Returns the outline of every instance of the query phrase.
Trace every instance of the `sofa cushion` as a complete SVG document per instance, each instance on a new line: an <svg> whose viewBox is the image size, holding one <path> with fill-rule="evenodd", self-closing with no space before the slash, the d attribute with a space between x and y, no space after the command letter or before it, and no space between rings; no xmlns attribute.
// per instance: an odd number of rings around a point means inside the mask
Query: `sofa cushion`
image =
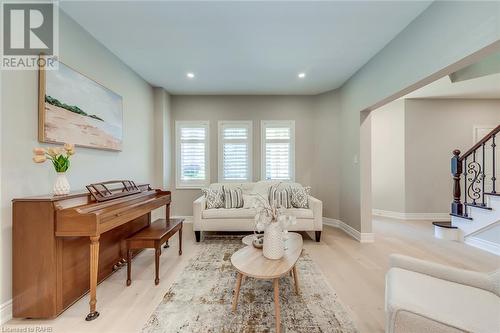
<svg viewBox="0 0 500 333"><path fill-rule="evenodd" d="M239 187L232 187L224 185L222 188L224 193L224 206L226 209L235 208L242 208L243 206L243 196L242 189Z"/></svg>
<svg viewBox="0 0 500 333"><path fill-rule="evenodd" d="M498 321L498 312L500 308L500 298L493 293L485 290L432 277L427 275L398 268L391 268L387 274L386 297L386 310L393 314L392 321L396 317L398 311L403 310L417 314L438 322L471 332L500 332L500 321Z"/></svg>
<svg viewBox="0 0 500 333"><path fill-rule="evenodd" d="M231 219L235 218L248 219L254 219L257 212L254 208L249 209L241 208L232 208L230 209L211 209L203 210L202 215L203 219Z"/></svg>
<svg viewBox="0 0 500 333"><path fill-rule="evenodd" d="M243 194L243 208L254 208L257 204L259 199L260 199L257 195L253 194Z"/></svg>
<svg viewBox="0 0 500 333"><path fill-rule="evenodd" d="M253 193L254 187L256 183L251 182L241 183L234 183L230 182L232 183L213 183L209 185L209 188L216 189L222 189L223 186L230 188L241 188L243 193L245 194L249 193Z"/></svg>
<svg viewBox="0 0 500 333"><path fill-rule="evenodd" d="M311 188L309 187L296 186L290 188L291 200L291 205L295 208L309 208L309 206L308 199Z"/></svg>
<svg viewBox="0 0 500 333"><path fill-rule="evenodd" d="M206 189L202 189L202 193L205 195L206 207L206 208L210 209L215 208L223 208L224 206L224 193L223 191L219 189L208 188Z"/></svg>
<svg viewBox="0 0 500 333"><path fill-rule="evenodd" d="M290 209L285 209L284 212L285 215L294 216L298 219L312 219L314 218L312 209L296 208L288 208Z"/></svg>
<svg viewBox="0 0 500 333"><path fill-rule="evenodd" d="M271 206L272 207L275 203L278 208L291 208L291 195L290 188L288 187L284 187L279 184L275 184L277 185L274 185L269 188L269 192L268 199Z"/></svg>

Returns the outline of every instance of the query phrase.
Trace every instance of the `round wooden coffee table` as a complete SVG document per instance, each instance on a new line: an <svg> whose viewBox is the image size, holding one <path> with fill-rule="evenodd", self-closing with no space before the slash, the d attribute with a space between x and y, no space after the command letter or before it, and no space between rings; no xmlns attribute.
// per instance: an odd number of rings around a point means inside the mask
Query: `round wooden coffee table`
<svg viewBox="0 0 500 333"><path fill-rule="evenodd" d="M231 260L232 264L238 272L235 291L232 306L234 311L236 311L240 288L243 278L247 276L259 279L273 280L276 324L276 332L280 332L280 314L279 291L279 278L286 274L291 273L293 277L295 286L295 290L298 295L299 291L298 278L295 264L299 258L302 251L303 243L302 237L299 233L288 232L288 238L285 242L285 254L281 259L275 260L271 260L264 257L261 250L255 248L251 245L245 247L239 250L232 255Z"/></svg>

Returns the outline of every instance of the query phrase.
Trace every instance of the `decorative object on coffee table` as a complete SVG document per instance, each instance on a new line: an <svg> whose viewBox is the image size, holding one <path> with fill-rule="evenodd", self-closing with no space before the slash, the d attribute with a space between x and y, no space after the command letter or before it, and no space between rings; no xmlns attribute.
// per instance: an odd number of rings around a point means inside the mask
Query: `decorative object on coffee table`
<svg viewBox="0 0 500 333"><path fill-rule="evenodd" d="M272 260L265 258L261 252L252 246L247 246L234 253L231 257L231 262L233 266L238 272L233 302L232 306L234 311L236 311L240 290L241 284L243 277L252 277L258 279L273 280L275 314L276 322L276 332L280 333L281 322L281 318L279 296L279 278L291 272L294 280L295 292L299 295L299 287L298 276L296 268L296 263L300 256L302 251L303 242L301 234L295 233L289 233L289 237L287 241L287 250L283 254L282 258L278 260Z"/></svg>
<svg viewBox="0 0 500 333"><path fill-rule="evenodd" d="M66 143L63 147L37 148L33 149L34 156L33 157L33 161L36 163L43 163L48 160L50 160L57 174L56 180L53 187L53 193L56 195L67 195L70 191L70 186L66 176L66 172L70 166L70 156L74 155L75 151L74 145Z"/></svg>
<svg viewBox="0 0 500 333"><path fill-rule="evenodd" d="M270 202L265 198L260 195L256 195L255 206L257 212L255 219L255 226L258 232L264 230L263 253L264 256L269 259L280 259L284 253L283 234L282 236L283 229L279 221L286 216L284 216L284 209L280 206L276 200Z"/></svg>

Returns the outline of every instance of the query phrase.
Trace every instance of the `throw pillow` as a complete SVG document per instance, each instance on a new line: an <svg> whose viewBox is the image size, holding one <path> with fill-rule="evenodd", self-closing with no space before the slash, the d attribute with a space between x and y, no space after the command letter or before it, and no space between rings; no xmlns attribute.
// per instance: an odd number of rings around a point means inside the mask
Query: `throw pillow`
<svg viewBox="0 0 500 333"><path fill-rule="evenodd" d="M206 203L206 207L207 209L220 208L224 208L224 192L220 189L216 189L209 188L205 189L202 189L202 193L205 195Z"/></svg>
<svg viewBox="0 0 500 333"><path fill-rule="evenodd" d="M276 204L278 208L291 208L291 203L290 188L286 186L284 187L279 184L278 184L271 186L269 190L269 194L268 198L271 205Z"/></svg>
<svg viewBox="0 0 500 333"><path fill-rule="evenodd" d="M242 208L243 206L243 198L242 189L239 187L233 187L223 186L224 197L225 201L225 207L226 209L233 208Z"/></svg>
<svg viewBox="0 0 500 333"><path fill-rule="evenodd" d="M243 208L247 209L254 208L254 207L257 202L257 197L256 195L248 194L243 194Z"/></svg>
<svg viewBox="0 0 500 333"><path fill-rule="evenodd" d="M311 188L309 187L295 186L290 189L291 193L291 203L294 208L309 208L309 206L308 199Z"/></svg>

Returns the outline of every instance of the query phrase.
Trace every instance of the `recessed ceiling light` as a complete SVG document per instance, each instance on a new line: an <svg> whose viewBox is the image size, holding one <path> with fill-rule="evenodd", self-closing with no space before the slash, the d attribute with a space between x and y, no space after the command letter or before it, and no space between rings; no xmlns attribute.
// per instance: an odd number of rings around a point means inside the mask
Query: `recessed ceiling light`
<svg viewBox="0 0 500 333"><path fill-rule="evenodd" d="M185 75L187 75L187 77L191 79L195 77L195 74L191 72L189 72Z"/></svg>
<svg viewBox="0 0 500 333"><path fill-rule="evenodd" d="M298 76L300 78L305 78L306 76L306 74L302 72L303 73L299 73Z"/></svg>

